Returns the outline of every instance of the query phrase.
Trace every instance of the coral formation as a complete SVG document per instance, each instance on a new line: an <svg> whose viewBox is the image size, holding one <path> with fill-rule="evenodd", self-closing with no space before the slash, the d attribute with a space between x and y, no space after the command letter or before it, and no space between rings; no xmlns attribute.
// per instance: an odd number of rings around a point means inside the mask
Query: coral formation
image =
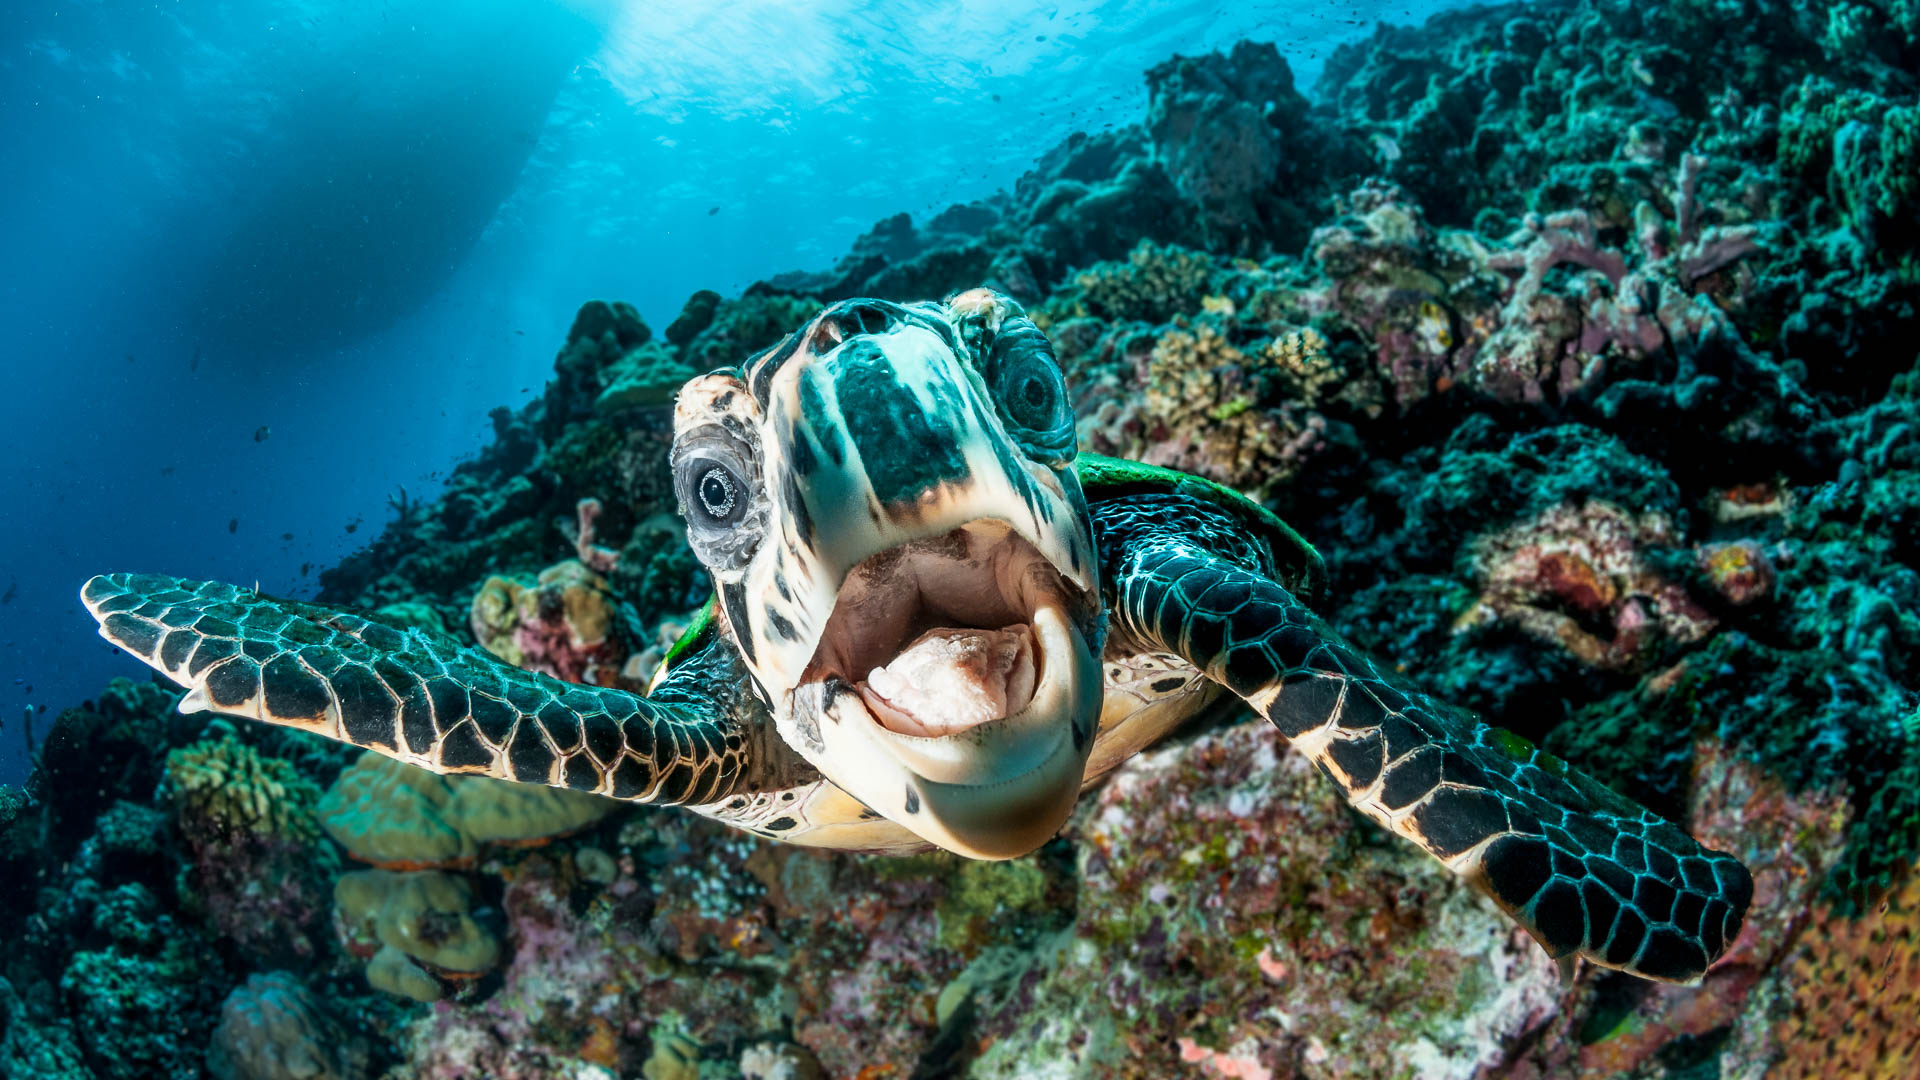
<svg viewBox="0 0 1920 1080"><path fill-rule="evenodd" d="M618 802L582 792L520 784L483 777L434 774L369 751L342 774L319 800L316 811L321 826L357 860L388 869L471 866L486 845L526 846L583 829L620 807Z"/></svg>
<svg viewBox="0 0 1920 1080"><path fill-rule="evenodd" d="M252 975L222 1002L219 1025L214 1029L207 1057L207 1072L216 1080L362 1080L368 1055L364 1040L351 1036L295 976L285 970Z"/></svg>
<svg viewBox="0 0 1920 1080"><path fill-rule="evenodd" d="M1672 524L1657 514L1636 517L1602 500L1580 505L1558 504L1533 518L1476 540L1471 555L1484 592L1455 624L1461 630L1497 621L1511 623L1526 633L1565 649L1588 667L1616 668L1642 660L1662 637L1681 644L1694 643L1716 628L1713 619L1678 585L1654 572L1643 549L1674 545Z"/></svg>
<svg viewBox="0 0 1920 1080"><path fill-rule="evenodd" d="M337 863L331 849L316 844L321 834L313 812L321 790L287 761L262 755L229 733L172 751L166 758L166 789L173 801L175 825L192 868L182 883L192 890L188 906L199 909L237 945L254 955L289 960L315 957L319 951L313 939L325 909L326 880Z"/></svg>
<svg viewBox="0 0 1920 1080"><path fill-rule="evenodd" d="M469 621L472 634L481 646L506 662L573 682L612 685L626 657L616 631L617 623L605 579L580 561L569 559L543 570L531 587L507 577L490 576L473 597Z"/></svg>
<svg viewBox="0 0 1920 1080"><path fill-rule="evenodd" d="M334 885L334 915L348 952L368 959L367 978L372 987L420 1001L434 1001L445 995L447 986L475 980L499 963L501 948L498 938L473 918L473 888L463 877L442 871L399 872L375 869L342 874Z"/></svg>
<svg viewBox="0 0 1920 1080"><path fill-rule="evenodd" d="M1790 964L1797 989L1789 1017L1782 1021L1777 1036L1787 1055L1772 1075L1795 1079L1841 1075L1910 1076L1920 1065L1920 1033L1910 1021L1920 1003L1920 876L1913 876L1869 914L1856 919L1824 908L1817 912Z"/></svg>

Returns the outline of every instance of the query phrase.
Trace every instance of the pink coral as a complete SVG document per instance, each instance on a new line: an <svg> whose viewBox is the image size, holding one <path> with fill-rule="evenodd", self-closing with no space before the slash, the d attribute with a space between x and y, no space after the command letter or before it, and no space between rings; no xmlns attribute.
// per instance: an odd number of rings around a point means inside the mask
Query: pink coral
<svg viewBox="0 0 1920 1080"><path fill-rule="evenodd" d="M576 506L577 523L576 552L580 561L589 568L601 574L611 574L618 564L619 552L596 544L597 535L596 522L604 509L599 499L589 497L579 500Z"/></svg>
<svg viewBox="0 0 1920 1080"><path fill-rule="evenodd" d="M470 625L478 643L506 662L573 682L613 685L627 656L614 634L615 618L606 580L579 560L566 560L542 572L533 588L501 576L490 577L476 595L470 609Z"/></svg>

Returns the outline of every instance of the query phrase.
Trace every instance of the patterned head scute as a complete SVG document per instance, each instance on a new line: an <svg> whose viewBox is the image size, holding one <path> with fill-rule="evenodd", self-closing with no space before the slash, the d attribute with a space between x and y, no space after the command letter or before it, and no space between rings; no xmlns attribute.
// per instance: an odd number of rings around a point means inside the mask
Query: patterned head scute
<svg viewBox="0 0 1920 1080"><path fill-rule="evenodd" d="M716 580L720 616L787 742L848 792L933 842L972 854L1005 855L1043 842L1069 811L1100 707L1097 566L1085 501L1074 473L1073 422L1064 384L1045 338L1011 299L977 289L941 303L897 304L864 298L834 304L737 372L715 372L688 383L677 401L672 467L693 548ZM889 553L980 574L979 590L1050 596L1014 613L1033 625L1034 644L1046 657L1031 713L1046 707L1056 715L1011 717L942 738L910 738L874 722L854 688L867 671L823 672L820 655L850 573L866 573ZM933 627L987 622L941 621L950 611L913 611L914 595L861 596L862 610L841 615L866 627L898 618ZM1029 587L1005 580L1011 565L1047 577L1052 584Z"/></svg>

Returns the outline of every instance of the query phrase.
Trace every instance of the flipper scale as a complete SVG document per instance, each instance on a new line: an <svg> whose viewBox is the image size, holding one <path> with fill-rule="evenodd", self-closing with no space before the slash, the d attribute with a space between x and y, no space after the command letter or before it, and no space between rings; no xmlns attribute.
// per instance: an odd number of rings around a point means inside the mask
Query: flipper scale
<svg viewBox="0 0 1920 1080"><path fill-rule="evenodd" d="M440 635L310 603L280 599L219 582L195 582L159 575L110 574L88 580L80 595L106 639L187 688L181 711L213 710L304 730L370 749L435 772L480 774L518 781L584 789L635 801L697 804L725 798L748 773L754 741L740 735L723 654L689 660L654 700L611 688L575 685L517 668Z"/></svg>

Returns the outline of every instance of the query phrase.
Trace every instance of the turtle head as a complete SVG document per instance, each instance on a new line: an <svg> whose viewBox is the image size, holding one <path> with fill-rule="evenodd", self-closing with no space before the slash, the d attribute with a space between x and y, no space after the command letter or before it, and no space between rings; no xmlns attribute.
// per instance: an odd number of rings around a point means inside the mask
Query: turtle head
<svg viewBox="0 0 1920 1080"><path fill-rule="evenodd" d="M829 779L877 813L944 848L977 858L1007 858L1033 850L1058 830L1075 804L1100 711L1102 621L1089 516L1072 464L1076 453L1073 410L1048 341L1014 301L986 289L941 302L904 305L867 299L838 302L738 371L718 371L689 382L677 398L671 467L691 546L715 579L721 618L785 740Z"/></svg>

